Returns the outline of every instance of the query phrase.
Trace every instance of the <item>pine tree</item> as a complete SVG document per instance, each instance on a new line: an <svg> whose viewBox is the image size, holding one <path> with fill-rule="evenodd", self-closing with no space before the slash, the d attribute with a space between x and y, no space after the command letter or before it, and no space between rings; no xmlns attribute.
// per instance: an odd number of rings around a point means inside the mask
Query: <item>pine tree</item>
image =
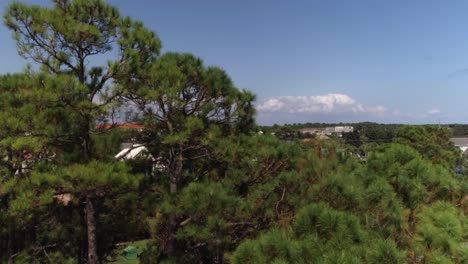
<svg viewBox="0 0 468 264"><path fill-rule="evenodd" d="M137 116L145 125L145 129L141 134L139 140L153 151L153 156L158 157L158 162L165 167L168 178L166 185L171 196L176 197L183 187L195 179L201 177L203 170L199 160L206 160L214 157L209 145L217 138L247 133L252 129L254 109L252 104L254 97L251 93L237 89L224 71L216 67L208 67L204 66L201 59L189 54L166 53L151 65L146 72L130 76L132 78L119 80L119 85L125 88L125 97L135 106ZM182 220L174 214L169 214L165 240L163 248L167 256L175 256L175 238L178 226Z"/></svg>
<svg viewBox="0 0 468 264"><path fill-rule="evenodd" d="M123 92L111 83L123 76L134 74L144 70L146 64L157 58L161 44L155 33L145 28L142 23L120 15L117 9L99 0L56 0L51 8L12 2L8 8L4 17L6 26L12 30L20 55L40 65L39 71L29 73L32 79L26 92L25 104L21 111L30 110L29 116L21 117L19 124L24 124L15 130L13 126L8 129L22 132L13 136L9 135L3 141L5 149L15 149L54 150L58 148L66 151L58 152L55 161L64 165L78 163L93 167L93 149L91 137L97 120L109 115ZM86 203L85 209L86 213L88 263L97 263L96 222L94 218L96 204L95 191L83 191L79 197ZM117 51L117 58L111 58L106 65L98 65L98 57L107 57ZM81 169L85 172L85 167L75 167ZM36 116L37 111L42 114ZM18 125L12 122L12 126Z"/></svg>

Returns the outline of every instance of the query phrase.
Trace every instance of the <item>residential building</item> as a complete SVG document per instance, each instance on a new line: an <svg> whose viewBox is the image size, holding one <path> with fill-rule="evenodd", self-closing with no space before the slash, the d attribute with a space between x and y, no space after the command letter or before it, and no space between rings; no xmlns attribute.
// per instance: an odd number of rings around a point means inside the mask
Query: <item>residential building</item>
<svg viewBox="0 0 468 264"><path fill-rule="evenodd" d="M354 131L354 128L351 126L335 126L335 127L315 128L303 128L299 130L301 134L307 135L305 134L313 135L318 136L316 135L325 136L329 136L333 135L340 136L340 137L345 133L350 133Z"/></svg>
<svg viewBox="0 0 468 264"><path fill-rule="evenodd" d="M468 154L468 137L459 137L455 138L451 138L451 140L454 144L455 146L459 148L462 153L466 155Z"/></svg>

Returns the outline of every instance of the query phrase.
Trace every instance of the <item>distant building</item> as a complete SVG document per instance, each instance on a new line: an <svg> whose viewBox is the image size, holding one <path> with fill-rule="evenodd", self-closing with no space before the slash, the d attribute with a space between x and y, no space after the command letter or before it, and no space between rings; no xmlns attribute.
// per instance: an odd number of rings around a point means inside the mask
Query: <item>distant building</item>
<svg viewBox="0 0 468 264"><path fill-rule="evenodd" d="M300 133L305 135L306 134L315 135L319 134L323 134L325 132L325 128L303 128L299 130Z"/></svg>
<svg viewBox="0 0 468 264"><path fill-rule="evenodd" d="M322 136L320 137L327 136L335 135L340 137L345 133L350 133L354 131L354 128L351 126L335 126L335 127L315 128L303 128L299 130L301 134L307 135L308 133L309 135Z"/></svg>
<svg viewBox="0 0 468 264"><path fill-rule="evenodd" d="M351 126L337 126L333 128L333 133L341 134L346 133L350 133L354 131L354 128Z"/></svg>
<svg viewBox="0 0 468 264"><path fill-rule="evenodd" d="M468 155L468 137L460 137L458 138L451 138L451 140L454 144L454 145L460 149L463 154Z"/></svg>

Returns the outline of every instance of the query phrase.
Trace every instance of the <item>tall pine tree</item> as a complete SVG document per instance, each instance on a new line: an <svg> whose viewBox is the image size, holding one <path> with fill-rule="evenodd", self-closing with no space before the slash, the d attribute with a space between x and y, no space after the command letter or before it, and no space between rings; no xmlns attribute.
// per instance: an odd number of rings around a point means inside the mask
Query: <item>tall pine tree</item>
<svg viewBox="0 0 468 264"><path fill-rule="evenodd" d="M51 8L15 2L9 6L4 17L5 24L13 33L20 55L40 66L32 75L25 98L19 98L30 111L28 116L22 118L22 126L9 128L17 132L3 140L3 146L6 151L15 149L19 151L24 150L30 155L29 149L59 151L55 149L66 150L52 155L55 162L63 166L70 166L83 174L78 173L76 177L89 178L88 164L93 169L93 149L91 137L97 121L109 115L123 91L111 84L123 76L128 76L145 70L145 65L157 58L161 44L155 33L145 28L142 23L120 15L117 9L100 0L56 0ZM93 187L88 191L82 190L79 197L85 204L87 235L87 255L88 263L98 263L96 236L96 205L97 193ZM102 58L109 59L106 65L98 65ZM108 184L115 184L113 177L107 177ZM97 179L98 183L104 179ZM83 165L72 165L76 163Z"/></svg>

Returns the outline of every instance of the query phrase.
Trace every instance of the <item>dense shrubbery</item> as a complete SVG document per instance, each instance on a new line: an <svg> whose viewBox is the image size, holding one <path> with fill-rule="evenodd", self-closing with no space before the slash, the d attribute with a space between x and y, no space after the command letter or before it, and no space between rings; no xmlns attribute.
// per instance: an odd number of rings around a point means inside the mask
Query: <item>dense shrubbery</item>
<svg viewBox="0 0 468 264"><path fill-rule="evenodd" d="M466 243L468 227L463 211L455 208L461 197L466 196L466 179L459 178L445 168L424 159L416 150L404 145L391 144L381 146L379 150L373 153L364 164L344 164L317 180L308 200L313 203L298 210L292 223L286 227L278 229L278 225L255 240L244 241L236 250L233 258L235 263L244 263L249 259L254 263L298 263L307 263L307 260L315 259L320 263L376 263L435 262L444 259L458 264L466 260ZM274 250L278 255L268 251L271 244ZM351 159L346 162L356 162Z"/></svg>

